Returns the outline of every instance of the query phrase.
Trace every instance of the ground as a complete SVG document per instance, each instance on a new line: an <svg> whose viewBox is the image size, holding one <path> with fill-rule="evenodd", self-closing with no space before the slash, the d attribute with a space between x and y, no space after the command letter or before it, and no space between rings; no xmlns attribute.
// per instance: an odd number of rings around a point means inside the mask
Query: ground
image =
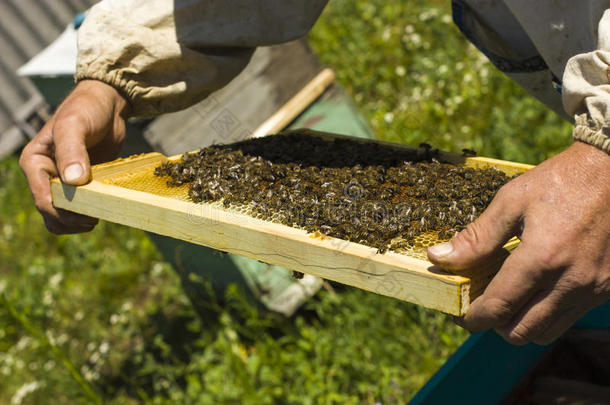
<svg viewBox="0 0 610 405"><path fill-rule="evenodd" d="M335 285L320 292L291 320L270 314L245 301L239 291L230 288L222 304L212 300L204 317L197 317L181 289L176 273L164 262L144 233L104 222L91 234L58 237L48 234L34 208L15 156L0 163L0 403L87 403L104 401L119 404L204 403L385 404L406 403L467 336L445 315L355 289ZM446 150L475 149L480 155L536 164L561 150L570 143L570 126L500 74L465 40L451 23L449 0L332 0L310 35L311 43L323 62L332 67L380 138L414 145L424 141Z"/></svg>

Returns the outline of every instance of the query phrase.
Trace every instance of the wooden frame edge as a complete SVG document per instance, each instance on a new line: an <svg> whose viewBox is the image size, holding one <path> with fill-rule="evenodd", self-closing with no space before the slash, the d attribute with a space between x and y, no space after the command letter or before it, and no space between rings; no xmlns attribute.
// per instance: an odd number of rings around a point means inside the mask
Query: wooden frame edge
<svg viewBox="0 0 610 405"><path fill-rule="evenodd" d="M381 255L376 253L376 249L334 238L317 238L301 230L203 205L126 189L95 180L85 186L73 187L55 181L51 184L53 199L55 206L110 221L206 246L286 267L430 308L454 315L462 316L469 302L466 298L470 283L468 278L444 273L427 262L392 252ZM251 243L248 248L235 248L244 245L236 242L247 240ZM297 257L309 257L311 262L300 262ZM203 235L200 229L207 229ZM337 266L332 263L342 263Z"/></svg>

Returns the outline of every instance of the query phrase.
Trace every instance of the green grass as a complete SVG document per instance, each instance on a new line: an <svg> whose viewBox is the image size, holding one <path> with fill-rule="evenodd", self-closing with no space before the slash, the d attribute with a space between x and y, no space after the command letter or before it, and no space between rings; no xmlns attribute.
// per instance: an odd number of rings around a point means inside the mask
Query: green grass
<svg viewBox="0 0 610 405"><path fill-rule="evenodd" d="M323 290L290 320L262 311L248 303L237 289L231 287L222 301L211 299L203 316L198 318L180 286L180 280L143 232L103 222L91 234L58 237L48 234L34 208L15 157L0 162L0 403L90 403L98 400L116 404L147 403L201 403L388 404L406 402L468 335L452 324L447 316L359 290L335 286L335 291ZM447 150L475 149L482 155L536 164L570 143L570 127L499 73L463 40L450 22L448 1L333 0L309 37L323 62L333 68L381 139L414 144L424 141Z"/></svg>
<svg viewBox="0 0 610 405"><path fill-rule="evenodd" d="M565 148L571 141L571 126L550 111L495 69L486 58L464 39L452 22L448 0L414 1L370 1L334 0L330 5L310 36L321 60L336 70L338 78L348 89L380 138L387 140L417 145L425 141L442 149L460 152L462 148L473 148L481 155L534 164L538 163Z"/></svg>

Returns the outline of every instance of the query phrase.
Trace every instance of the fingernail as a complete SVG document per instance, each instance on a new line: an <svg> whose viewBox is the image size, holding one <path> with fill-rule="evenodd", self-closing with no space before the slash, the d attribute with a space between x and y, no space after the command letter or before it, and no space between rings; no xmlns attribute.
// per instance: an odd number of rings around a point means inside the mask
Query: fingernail
<svg viewBox="0 0 610 405"><path fill-rule="evenodd" d="M81 178L84 172L82 165L78 163L74 163L67 167L64 171L64 181L69 182L73 182Z"/></svg>
<svg viewBox="0 0 610 405"><path fill-rule="evenodd" d="M429 253L437 257L442 257L446 256L452 252L453 251L453 247L451 243L452 242L445 242L440 244L432 246L428 249Z"/></svg>

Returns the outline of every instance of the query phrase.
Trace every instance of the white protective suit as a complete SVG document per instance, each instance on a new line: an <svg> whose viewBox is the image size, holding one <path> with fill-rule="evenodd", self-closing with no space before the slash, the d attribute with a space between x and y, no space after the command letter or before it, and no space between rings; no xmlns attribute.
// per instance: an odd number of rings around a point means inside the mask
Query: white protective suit
<svg viewBox="0 0 610 405"><path fill-rule="evenodd" d="M98 79L111 85L126 95L136 116L152 116L185 108L194 104L226 84L246 66L255 47L288 41L307 34L328 0L104 0L93 7L79 30L79 51L76 80ZM464 34L489 57L494 64L551 108L575 120L574 138L610 152L610 0L453 0L454 18Z"/></svg>

